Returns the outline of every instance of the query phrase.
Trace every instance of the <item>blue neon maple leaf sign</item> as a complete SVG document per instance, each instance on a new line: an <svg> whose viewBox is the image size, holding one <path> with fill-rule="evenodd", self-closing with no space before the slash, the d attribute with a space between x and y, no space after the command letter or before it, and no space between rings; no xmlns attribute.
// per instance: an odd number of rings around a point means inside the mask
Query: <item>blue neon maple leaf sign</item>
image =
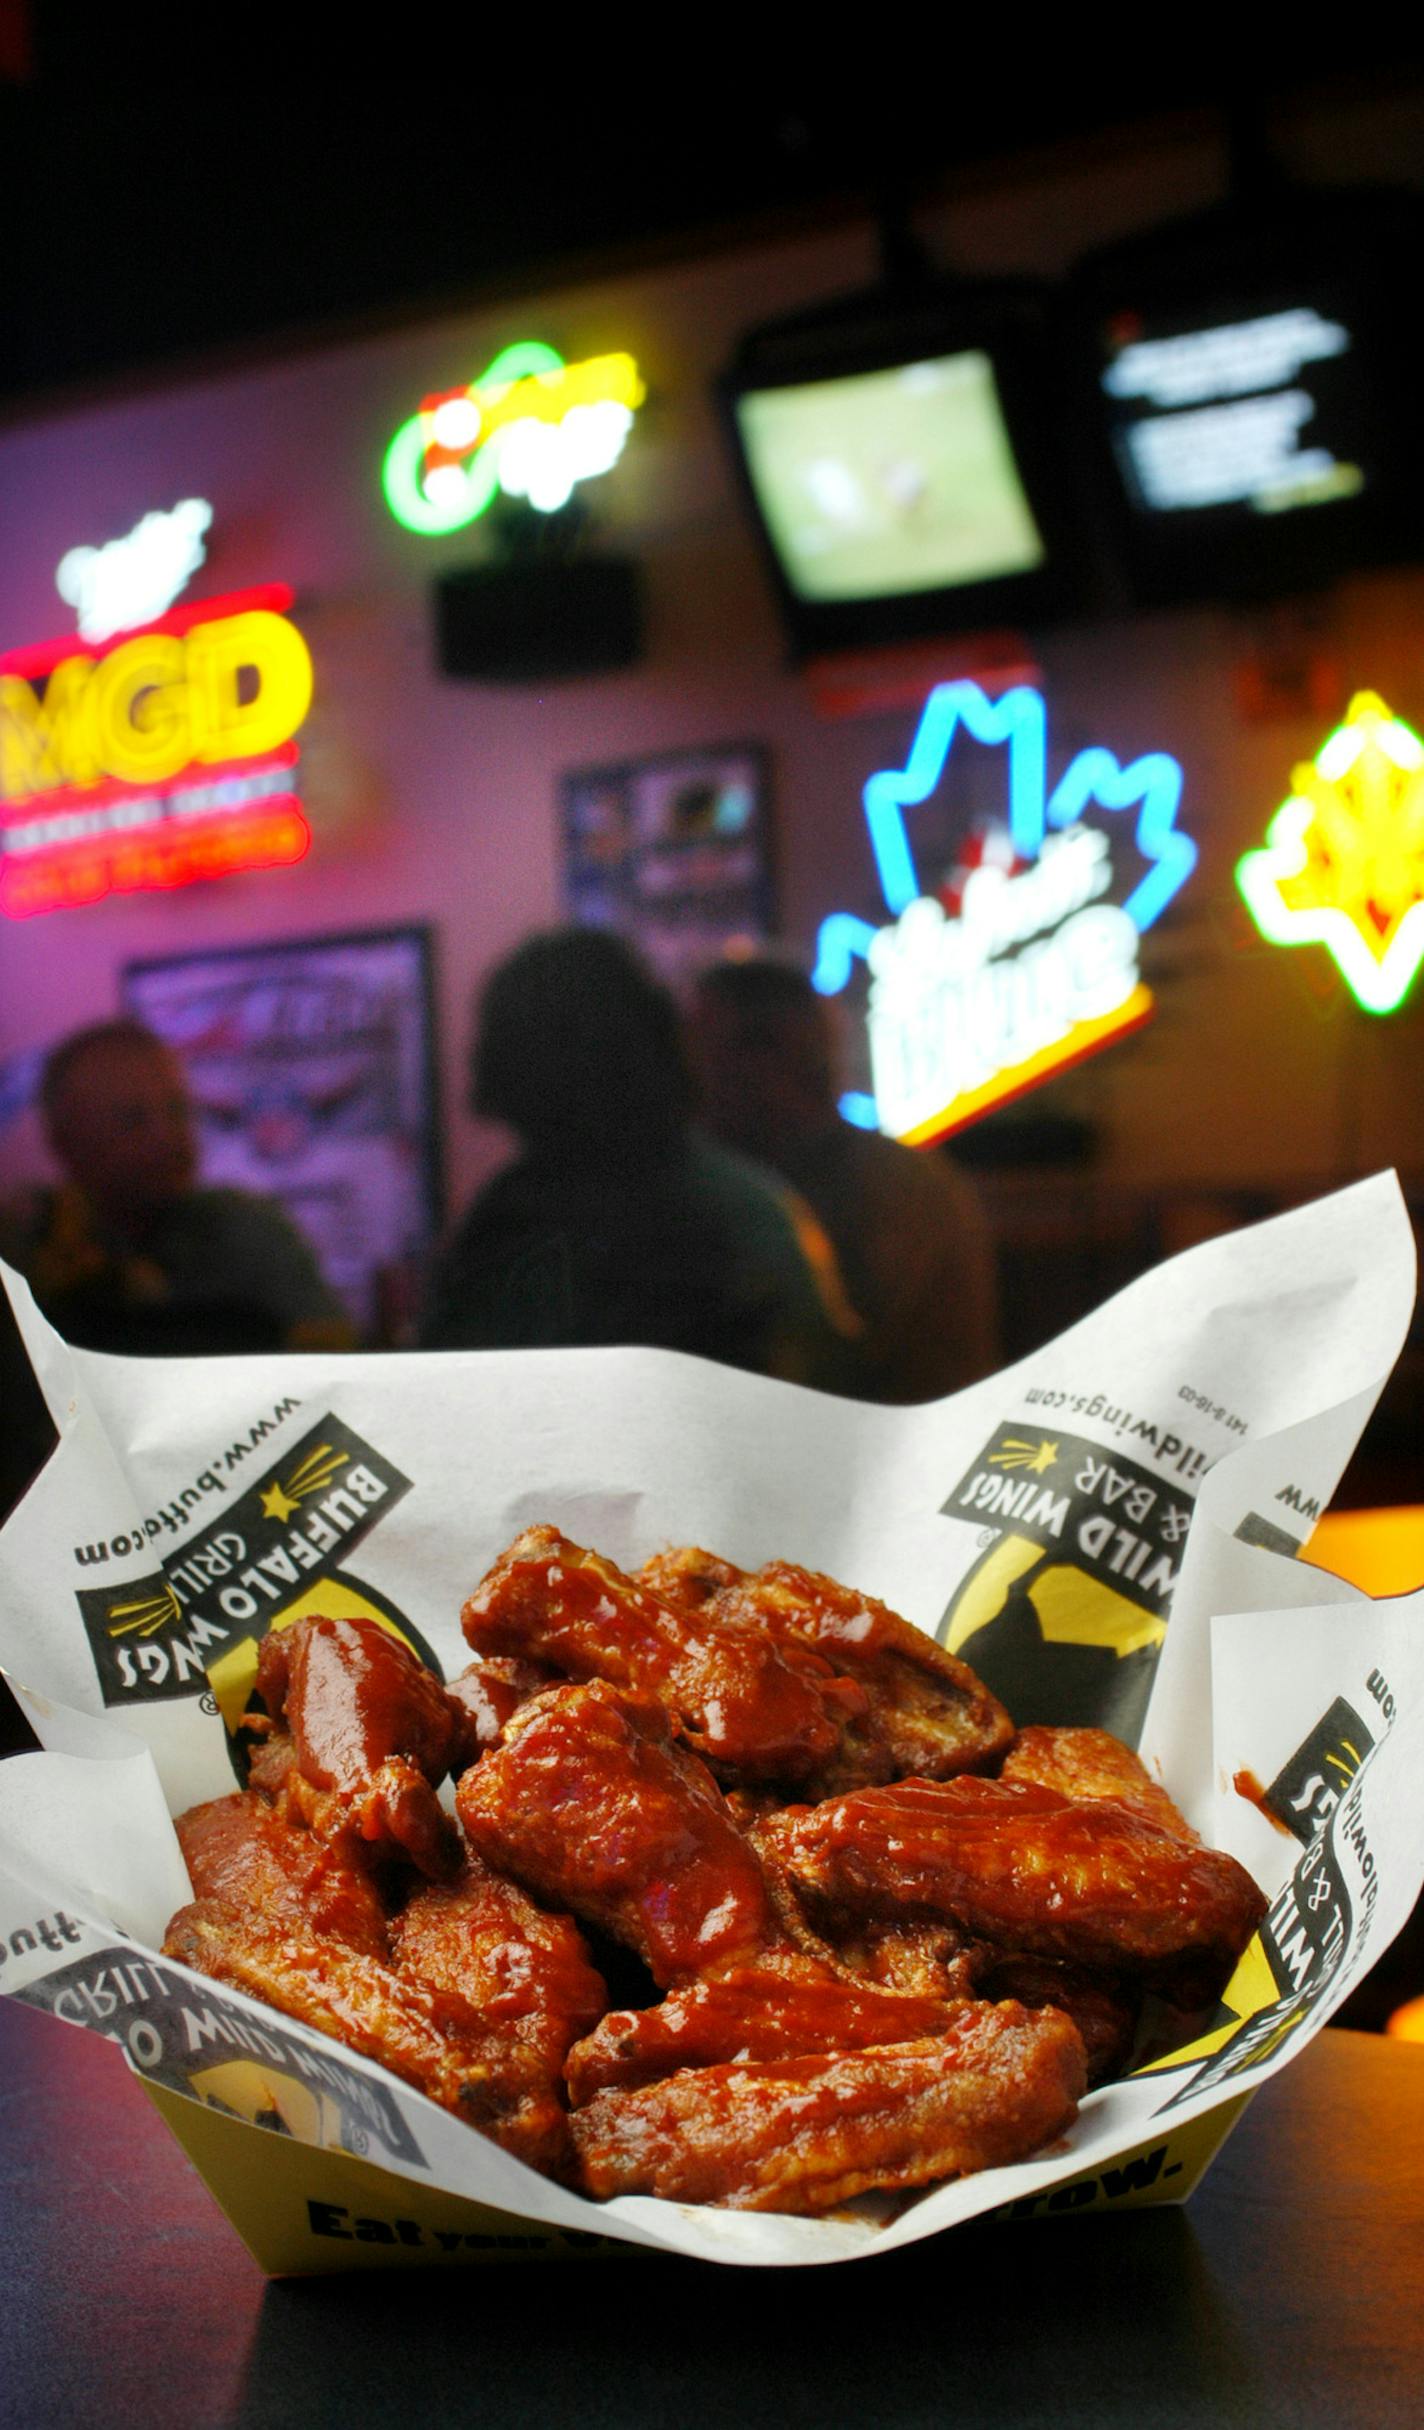
<svg viewBox="0 0 1424 2430"><path fill-rule="evenodd" d="M1197 846L1175 823L1183 786L1182 766L1166 752L1145 753L1124 768L1106 748L1093 746L1078 753L1050 795L1046 787L1047 723L1044 696L1029 686L1015 686L993 701L971 680L939 684L929 694L904 767L875 773L864 786L863 797L871 844L887 912L896 920L923 891L904 814L930 798L940 780L960 728L982 745L1008 744L1008 825L1015 853L1026 862L1037 859L1047 833L1073 824L1091 802L1111 813L1138 805L1135 843L1150 866L1122 906L1141 933L1153 924L1196 866ZM838 993L848 984L856 960L866 960L876 927L848 913L834 913L821 923L813 982L822 994Z"/></svg>

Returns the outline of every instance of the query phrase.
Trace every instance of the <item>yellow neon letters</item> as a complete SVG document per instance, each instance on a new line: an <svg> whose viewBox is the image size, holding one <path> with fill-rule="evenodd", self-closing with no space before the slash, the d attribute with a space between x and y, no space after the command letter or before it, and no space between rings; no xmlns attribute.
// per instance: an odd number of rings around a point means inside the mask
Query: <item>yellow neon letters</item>
<svg viewBox="0 0 1424 2430"><path fill-rule="evenodd" d="M305 718L312 695L312 668L306 642L293 624L270 609L255 608L196 624L183 634L152 633L136 636L100 658L76 655L54 667L41 692L15 672L0 673L0 798L17 802L59 787L89 787L107 779L137 785L160 783L192 764L214 764L260 756L290 739Z"/></svg>

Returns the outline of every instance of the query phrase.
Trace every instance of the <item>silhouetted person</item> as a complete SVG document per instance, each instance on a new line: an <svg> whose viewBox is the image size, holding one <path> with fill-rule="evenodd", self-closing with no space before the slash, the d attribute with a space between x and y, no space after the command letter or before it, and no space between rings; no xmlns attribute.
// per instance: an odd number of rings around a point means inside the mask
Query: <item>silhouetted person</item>
<svg viewBox="0 0 1424 2430"><path fill-rule="evenodd" d="M353 1328L303 1236L276 1201L251 1191L200 1185L192 1106L182 1066L170 1047L136 1021L116 1020L80 1030L55 1047L45 1066L39 1097L48 1143L64 1177L58 1185L37 1185L0 1210L0 1253L25 1275L44 1314L77 1346L129 1354L204 1354L277 1348L345 1348Z"/></svg>
<svg viewBox="0 0 1424 2430"><path fill-rule="evenodd" d="M472 1108L511 1127L522 1151L477 1197L456 1232L436 1275L421 1341L427 1346L492 1348L634 1343L672 1348L831 1389L842 1379L846 1343L836 1319L853 1328L820 1230L774 1179L697 1133L689 1123L692 1092L675 1004L626 943L607 932L571 929L531 937L494 972L484 993L472 1061Z"/></svg>
<svg viewBox="0 0 1424 2430"><path fill-rule="evenodd" d="M939 1398L993 1371L997 1356L995 1261L989 1227L974 1185L939 1153L916 1150L846 1123L839 1113L835 1045L828 1009L803 973L778 961L750 959L718 963L702 974L695 991L688 1029L704 1121L718 1138L780 1172L810 1205L832 1242L850 1299L863 1322L856 1392L891 1403Z"/></svg>

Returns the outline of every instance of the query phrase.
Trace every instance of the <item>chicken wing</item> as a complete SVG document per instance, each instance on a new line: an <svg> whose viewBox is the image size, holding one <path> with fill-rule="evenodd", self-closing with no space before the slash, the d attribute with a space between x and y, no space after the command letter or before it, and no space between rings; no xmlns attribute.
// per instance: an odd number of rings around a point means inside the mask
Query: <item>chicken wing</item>
<svg viewBox="0 0 1424 2430"><path fill-rule="evenodd" d="M1082 2042L1066 2016L1007 2004L967 2006L938 2037L850 2053L688 2070L635 2090L605 2092L572 2113L570 2125L586 2189L597 2198L636 2192L756 2211L821 2213L870 2189L905 2189L1025 2158L1069 2125L1085 2086Z"/></svg>
<svg viewBox="0 0 1424 2430"><path fill-rule="evenodd" d="M544 2155L533 2163L563 2174L567 2161L564 2066L570 2047L596 2023L607 2007L607 1992L573 1919L543 1911L515 1884L500 1877L472 1855L456 1882L425 1884L412 1895L392 1926L395 1971L401 1978L462 1999L500 2041L518 2046L530 2061L519 2116L521 2138Z"/></svg>
<svg viewBox="0 0 1424 2430"><path fill-rule="evenodd" d="M1030 1725L1019 1732L1001 1767L999 1778L1033 1782L1075 1799L1107 1798L1126 1806L1184 1840L1199 1844L1199 1837L1133 1750L1104 1730Z"/></svg>
<svg viewBox="0 0 1424 2430"><path fill-rule="evenodd" d="M1265 1911L1267 1901L1245 1870L1227 1855L1185 1841L1109 1799L1073 1801L1037 1784L961 1777L946 1781L908 1780L791 1812L778 1834L782 1857L815 1918L946 1919L974 1937L1007 1949L1122 1974L1190 2008L1220 1989Z"/></svg>
<svg viewBox="0 0 1424 2430"><path fill-rule="evenodd" d="M399 1855L432 1879L453 1874L461 1861L458 1839L434 1792L462 1740L463 1720L439 1681L392 1633L373 1621L312 1616L267 1635L260 1648L257 1680L274 1738L254 1767L254 1777L319 1839L377 1856Z"/></svg>
<svg viewBox="0 0 1424 2430"><path fill-rule="evenodd" d="M547 1911L473 1855L455 1882L424 1885L412 1895L391 1928L395 1968L402 1975L466 1999L491 2026L507 2031L542 2055L558 2077L570 2046L594 2026L607 2007L607 1992L574 1919Z"/></svg>
<svg viewBox="0 0 1424 2430"><path fill-rule="evenodd" d="M759 1625L727 1622L665 1600L597 1554L571 1543L551 1527L534 1527L516 1539L465 1605L461 1623L468 1642L481 1655L510 1655L545 1663L576 1680L599 1678L654 1696L675 1715L689 1744L729 1780L795 1782L807 1777L834 1752L845 1716L864 1710L864 1696L807 1647L778 1646Z"/></svg>
<svg viewBox="0 0 1424 2430"><path fill-rule="evenodd" d="M729 1562L697 1546L668 1548L642 1562L634 1577L665 1600L690 1610L701 1609L723 1590L745 1582L748 1574Z"/></svg>
<svg viewBox="0 0 1424 2430"><path fill-rule="evenodd" d="M837 1977L799 1957L791 1960L768 1958L681 1986L652 2009L612 2011L570 2052L565 2074L572 2103L579 2107L606 2090L636 2088L679 2071L735 2062L760 2062L919 2040L945 2031L963 2002L908 1997Z"/></svg>
<svg viewBox="0 0 1424 2430"><path fill-rule="evenodd" d="M274 1811L264 1798L250 1790L208 1802L183 1814L175 1825L195 1898L304 1923L314 1932L376 1957L387 1956L387 1922L383 1903L368 1872Z"/></svg>
<svg viewBox="0 0 1424 2430"><path fill-rule="evenodd" d="M451 1769L458 1774L496 1742L506 1721L534 1695L559 1682L559 1674L550 1667L507 1657L494 1657L475 1661L446 1686L447 1698L460 1709L463 1725L460 1743L451 1761Z"/></svg>
<svg viewBox="0 0 1424 2430"><path fill-rule="evenodd" d="M758 1858L736 1829L717 1784L697 1758L668 1739L661 1707L639 1702L601 1680L549 1690L532 1700L506 1724L500 1745L460 1778L456 1806L471 1843L490 1865L513 1876L538 1899L582 1918L636 1950L662 1989L690 1974L749 1954L778 1940Z"/></svg>
<svg viewBox="0 0 1424 2430"><path fill-rule="evenodd" d="M1143 2002L1117 1978L1018 1952L996 1952L982 1947L968 1964L977 1996L994 2001L1017 2000L1029 2009L1058 2008L1071 2019L1083 2040L1087 2061L1087 2080L1090 2088L1118 2077L1130 2061Z"/></svg>
<svg viewBox="0 0 1424 2430"><path fill-rule="evenodd" d="M566 2120L538 2054L510 2034L498 2032L460 1995L410 1979L346 1944L294 1928L290 1918L248 1912L213 1901L200 1901L178 1911L165 1935L164 1955L250 1995L368 2057L544 2173L563 2176L570 2162Z"/></svg>
<svg viewBox="0 0 1424 2430"><path fill-rule="evenodd" d="M991 1768L1013 1741L1013 1725L1006 1711L970 1668L879 1601L791 1563L777 1561L715 1593L703 1606L709 1617L757 1623L784 1646L792 1642L812 1649L864 1690L869 1708L863 1720L843 1732L843 1744L813 1784L823 1794L911 1775L936 1778Z"/></svg>
<svg viewBox="0 0 1424 2430"><path fill-rule="evenodd" d="M834 1913L822 1905L813 1924L791 1865L794 1823L810 1810L804 1807L773 1807L736 1793L728 1800L740 1828L757 1852L779 1928L787 1944L830 1969L871 1986L938 2000L957 2000L974 1994L976 1949L958 1927L944 1920L878 1918Z"/></svg>

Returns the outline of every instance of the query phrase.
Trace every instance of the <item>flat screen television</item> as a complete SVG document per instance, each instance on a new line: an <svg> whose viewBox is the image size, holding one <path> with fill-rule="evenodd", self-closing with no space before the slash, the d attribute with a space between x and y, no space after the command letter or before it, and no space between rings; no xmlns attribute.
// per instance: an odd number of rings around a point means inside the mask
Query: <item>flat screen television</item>
<svg viewBox="0 0 1424 2430"><path fill-rule="evenodd" d="M920 637L1047 621L1078 602L1083 555L1074 543L1072 507L1055 461L1052 392L1062 381L1062 351L1048 294L1026 283L928 282L879 288L749 332L719 387L720 400L739 471L797 656Z"/></svg>
<svg viewBox="0 0 1424 2430"><path fill-rule="evenodd" d="M1257 599L1326 584L1355 569L1408 560L1424 553L1424 465L1413 398L1414 302L1424 211L1414 197L1347 190L1277 195L1253 207L1230 206L1132 239L1081 262L1073 277L1089 471L1095 471L1105 529L1134 605Z"/></svg>

